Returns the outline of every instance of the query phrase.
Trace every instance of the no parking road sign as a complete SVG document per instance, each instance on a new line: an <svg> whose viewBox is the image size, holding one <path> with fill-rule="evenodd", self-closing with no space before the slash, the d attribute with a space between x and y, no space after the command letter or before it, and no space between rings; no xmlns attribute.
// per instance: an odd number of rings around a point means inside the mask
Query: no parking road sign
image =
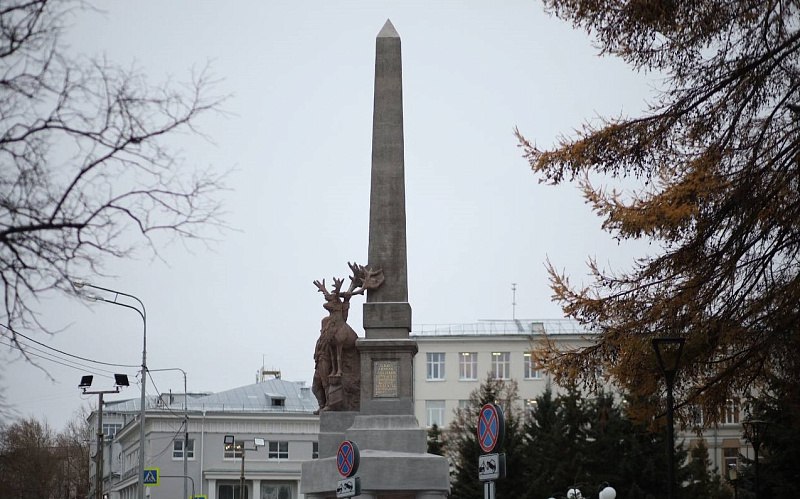
<svg viewBox="0 0 800 499"><path fill-rule="evenodd" d="M354 475L358 469L360 456L357 445L350 440L345 440L340 445L337 452L336 461L338 471L343 477L348 478Z"/></svg>
<svg viewBox="0 0 800 499"><path fill-rule="evenodd" d="M484 405L480 410L477 428L478 441L483 453L490 453L502 444L504 433L504 420L502 411L497 405L489 403Z"/></svg>

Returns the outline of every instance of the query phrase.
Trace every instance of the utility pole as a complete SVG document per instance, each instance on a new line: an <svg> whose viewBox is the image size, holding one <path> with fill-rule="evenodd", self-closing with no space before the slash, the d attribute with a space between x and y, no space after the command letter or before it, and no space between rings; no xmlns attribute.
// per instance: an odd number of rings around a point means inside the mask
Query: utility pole
<svg viewBox="0 0 800 499"><path fill-rule="evenodd" d="M97 435L97 451L95 457L95 499L103 499L103 465L104 443L103 420L103 395L107 393L119 393L120 386L129 386L127 376L123 374L115 374L115 390L104 390L88 391L87 388L91 386L93 378L92 375L82 376L79 386L82 390L83 394L98 394L98 407L97 412L98 416Z"/></svg>

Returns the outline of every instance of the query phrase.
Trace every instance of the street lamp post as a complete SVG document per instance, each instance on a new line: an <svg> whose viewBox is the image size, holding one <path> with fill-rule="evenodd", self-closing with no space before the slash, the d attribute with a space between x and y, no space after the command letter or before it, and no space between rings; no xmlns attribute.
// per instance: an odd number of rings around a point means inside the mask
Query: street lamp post
<svg viewBox="0 0 800 499"><path fill-rule="evenodd" d="M103 499L102 487L103 477L104 431L103 430L103 394L118 393L121 386L129 386L128 377L123 374L115 374L115 390L96 390L90 391L87 389L91 386L93 379L93 375L88 375L82 376L79 386L84 394L98 394L98 413L97 436L97 450L95 458L95 495L96 499Z"/></svg>
<svg viewBox="0 0 800 499"><path fill-rule="evenodd" d="M244 441L237 442L234 435L225 435L223 441L226 449L231 450L239 451L241 456L239 499L246 499L245 480L245 450L258 450L258 447L264 446L265 442L263 438L254 438L254 448L246 449Z"/></svg>
<svg viewBox="0 0 800 499"><path fill-rule="evenodd" d="M143 333L141 375L140 418L139 453L139 463L137 493L138 499L145 499L144 474L145 452L145 429L146 407L146 377L147 373L146 358L146 340L147 332L146 309L143 302L136 296L116 290L94 285L84 281L72 281L73 286L78 289L87 287L111 293L115 296L111 300L98 296L86 296L95 301L101 301L130 309L136 311L140 316L143 322ZM120 296L124 296L135 300L141 308L117 301Z"/></svg>
<svg viewBox="0 0 800 499"><path fill-rule="evenodd" d="M743 425L745 429L745 438L751 442L754 452L755 476L755 493L756 499L760 497L759 464L759 450L761 445L767 422L762 420L757 420L749 419L743 422Z"/></svg>
<svg viewBox="0 0 800 499"><path fill-rule="evenodd" d="M738 499L738 475L737 468L736 464L730 464L728 471L728 478L734 489L734 499Z"/></svg>
<svg viewBox="0 0 800 499"><path fill-rule="evenodd" d="M189 441L188 434L188 409L187 372L180 368L162 368L160 369L150 369L149 372L172 371L179 371L183 374L184 386L184 429L183 452L183 472L184 478L183 493L183 497L187 499L188 485L187 487L188 471L188 445Z"/></svg>
<svg viewBox="0 0 800 499"><path fill-rule="evenodd" d="M667 405L666 409L667 421L667 436L668 478L668 498L673 499L675 495L675 466L674 443L674 425L673 421L674 411L673 389L685 340L685 338L654 338L651 343L656 354L658 365L665 379L667 394Z"/></svg>

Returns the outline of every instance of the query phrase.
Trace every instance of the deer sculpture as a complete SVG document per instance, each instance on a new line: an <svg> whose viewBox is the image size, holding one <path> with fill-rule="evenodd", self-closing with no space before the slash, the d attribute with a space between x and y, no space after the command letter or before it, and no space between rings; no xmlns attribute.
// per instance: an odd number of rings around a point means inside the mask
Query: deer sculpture
<svg viewBox="0 0 800 499"><path fill-rule="evenodd" d="M333 278L333 289L329 292L326 287L325 280L313 282L325 299L324 308L329 312L328 316L322 319L320 335L315 356L327 354L330 361L330 373L318 373L322 376L342 376L343 352L346 348L354 348L357 335L347 323L350 303L350 299L355 295L362 295L366 290L378 288L384 282L383 270L373 270L357 264L347 262L352 274L348 291L341 292L344 280L339 278Z"/></svg>

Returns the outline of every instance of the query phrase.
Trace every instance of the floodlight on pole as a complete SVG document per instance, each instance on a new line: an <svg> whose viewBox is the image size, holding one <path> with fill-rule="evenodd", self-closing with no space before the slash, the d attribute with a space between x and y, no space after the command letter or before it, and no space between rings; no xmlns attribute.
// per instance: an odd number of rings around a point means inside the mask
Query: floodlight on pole
<svg viewBox="0 0 800 499"><path fill-rule="evenodd" d="M223 442L226 450L234 450L234 458L235 456L235 451L239 451L241 458L240 484L239 495L239 499L244 499L245 495L245 454L246 450L252 450L257 451L260 446L264 446L265 442L264 438L254 438L253 443L253 447L248 449L243 441L236 442L234 435L224 435Z"/></svg>
<svg viewBox="0 0 800 499"><path fill-rule="evenodd" d="M86 287L113 294L113 299L107 299L97 295L82 295L86 298L95 301L101 301L133 310L138 313L142 320L143 326L141 377L140 418L139 453L139 465L137 485L137 495L138 499L145 499L144 474L145 452L145 431L146 409L146 378L147 374L146 353L147 322L146 317L146 309L144 303L136 296L116 290L95 285L83 280L73 280L72 284L77 290ZM118 301L120 295L136 301L139 307Z"/></svg>
<svg viewBox="0 0 800 499"><path fill-rule="evenodd" d="M82 391L83 394L98 394L98 408L97 412L98 416L97 433L97 451L95 457L95 495L96 499L103 499L102 482L103 484L103 465L104 443L103 420L103 398L104 394L115 393L119 393L121 386L129 386L127 375L123 374L114 374L115 386L115 390L97 390L89 391L93 381L93 375L83 375L78 386Z"/></svg>

